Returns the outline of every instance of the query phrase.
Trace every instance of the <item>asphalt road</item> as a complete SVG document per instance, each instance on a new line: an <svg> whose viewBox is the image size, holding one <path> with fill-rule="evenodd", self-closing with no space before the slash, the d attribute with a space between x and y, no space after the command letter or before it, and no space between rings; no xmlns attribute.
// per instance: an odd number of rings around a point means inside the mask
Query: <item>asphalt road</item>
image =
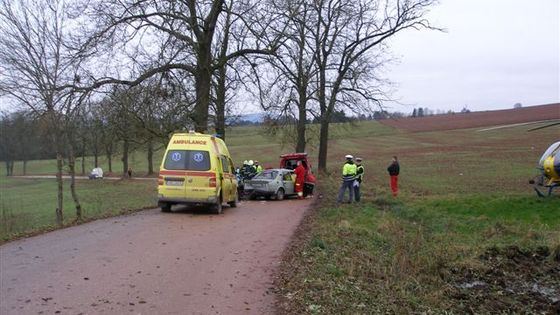
<svg viewBox="0 0 560 315"><path fill-rule="evenodd" d="M283 252L311 200L285 200L281 201L258 201L242 202L238 208L224 208L224 213L218 216L205 213L197 209L180 209L172 213L162 213L157 209L144 211L130 215L101 220L13 242L0 246L0 314L271 314L274 310L273 275Z"/></svg>

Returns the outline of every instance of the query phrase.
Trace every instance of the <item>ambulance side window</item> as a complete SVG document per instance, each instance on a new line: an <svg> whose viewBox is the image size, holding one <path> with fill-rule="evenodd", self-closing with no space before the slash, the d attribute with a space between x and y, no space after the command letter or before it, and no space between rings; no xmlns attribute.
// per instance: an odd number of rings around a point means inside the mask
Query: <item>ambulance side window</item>
<svg viewBox="0 0 560 315"><path fill-rule="evenodd" d="M224 173L231 173L231 170L229 165L228 160L226 157L222 156L221 159L222 165L222 169Z"/></svg>
<svg viewBox="0 0 560 315"><path fill-rule="evenodd" d="M235 173L235 172L232 160L229 158L228 159L229 164L230 168L230 171L232 174Z"/></svg>

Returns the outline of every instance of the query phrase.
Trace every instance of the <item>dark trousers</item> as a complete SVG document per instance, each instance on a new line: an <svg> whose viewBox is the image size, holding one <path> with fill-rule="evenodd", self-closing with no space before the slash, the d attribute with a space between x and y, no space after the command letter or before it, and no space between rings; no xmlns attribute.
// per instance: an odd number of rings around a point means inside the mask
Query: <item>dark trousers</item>
<svg viewBox="0 0 560 315"><path fill-rule="evenodd" d="M361 184L360 182L358 186L353 186L354 193L355 199L355 201L358 202L360 201L360 196L361 198L360 191Z"/></svg>
<svg viewBox="0 0 560 315"><path fill-rule="evenodd" d="M354 192L353 187L353 182L355 181L351 180L353 181L343 181L341 187L339 191L338 200L338 202L342 203L344 198L344 195L347 188L349 192L349 200L350 204L352 202L354 198L353 193Z"/></svg>

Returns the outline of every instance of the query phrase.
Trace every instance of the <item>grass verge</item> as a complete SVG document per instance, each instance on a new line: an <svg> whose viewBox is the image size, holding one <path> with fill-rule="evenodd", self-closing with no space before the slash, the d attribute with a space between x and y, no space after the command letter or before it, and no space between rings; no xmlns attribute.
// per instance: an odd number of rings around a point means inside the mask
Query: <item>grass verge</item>
<svg viewBox="0 0 560 315"><path fill-rule="evenodd" d="M0 182L0 243L20 237L58 228L55 221L56 193L56 187L54 179L28 179L3 177ZM99 180L93 181L83 180L76 185L82 206L83 221L89 221L93 219L117 215L139 209L143 209L156 206L156 181L117 180L119 181ZM64 226L72 225L76 223L74 206L69 189L65 186L64 201Z"/></svg>
<svg viewBox="0 0 560 315"><path fill-rule="evenodd" d="M334 178L322 183L323 198L307 220L293 247L286 253L279 282L281 300L279 304L280 313L293 314L394 314L417 313L432 314L455 313L552 313L560 311L560 198L539 199L532 195L518 194L479 193L458 196L450 195L428 196L403 195L395 199L381 189L374 194L371 189L366 192L365 203L338 206L333 198L338 182Z"/></svg>

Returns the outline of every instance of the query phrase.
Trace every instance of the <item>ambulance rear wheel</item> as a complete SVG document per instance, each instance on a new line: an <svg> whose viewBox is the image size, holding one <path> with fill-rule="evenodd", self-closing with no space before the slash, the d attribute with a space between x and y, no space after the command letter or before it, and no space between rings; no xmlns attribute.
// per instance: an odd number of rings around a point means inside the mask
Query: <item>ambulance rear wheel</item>
<svg viewBox="0 0 560 315"><path fill-rule="evenodd" d="M216 204L212 206L211 211L214 214L218 214L218 215L222 213L223 208L222 207L222 199L221 195L220 195Z"/></svg>
<svg viewBox="0 0 560 315"><path fill-rule="evenodd" d="M161 209L161 211L166 213L171 212L171 204L167 203L164 203L160 205Z"/></svg>

